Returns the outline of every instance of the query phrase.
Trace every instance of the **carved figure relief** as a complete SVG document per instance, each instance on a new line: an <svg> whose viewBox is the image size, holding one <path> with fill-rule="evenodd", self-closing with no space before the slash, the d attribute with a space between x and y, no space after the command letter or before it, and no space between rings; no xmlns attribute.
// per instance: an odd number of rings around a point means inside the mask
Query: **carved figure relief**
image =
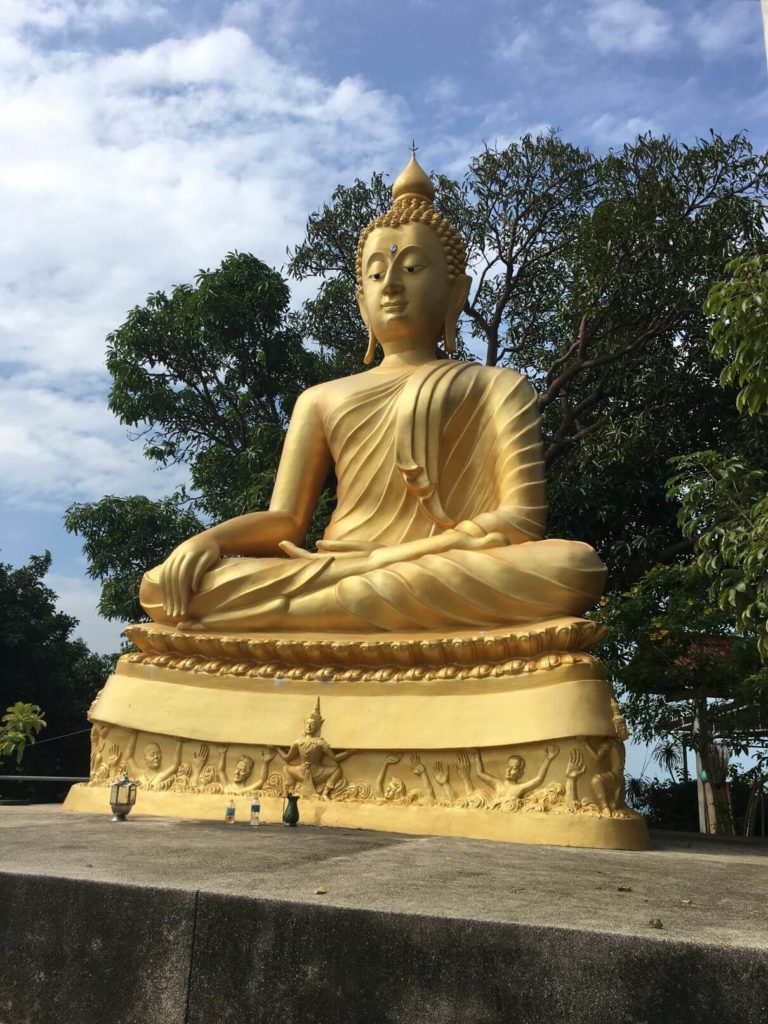
<svg viewBox="0 0 768 1024"><path fill-rule="evenodd" d="M559 747L553 745L546 748L543 762L538 774L526 782L521 782L526 766L524 757L517 755L510 756L506 763L503 780L489 774L484 768L480 751L473 751L475 773L478 778L492 788L494 799L492 806L510 805L507 809L517 809L523 798L542 783L552 762L559 754Z"/></svg>
<svg viewBox="0 0 768 1024"><path fill-rule="evenodd" d="M171 764L165 768L162 767L163 754L160 745L156 742L150 742L145 745L141 762L137 762L134 756L138 736L137 732L132 732L125 752L125 764L129 777L137 783L141 788L152 789L164 789L170 785L170 780L176 773L181 762L182 740L177 740Z"/></svg>
<svg viewBox="0 0 768 1024"><path fill-rule="evenodd" d="M303 734L288 747L263 746L233 749L225 745L215 746L216 759L212 762L208 743L195 744L183 761L184 739L148 736L140 761L136 756L139 733L128 731L124 754L118 742L107 742L116 734L109 725L94 722L91 775L88 786L108 786L124 767L143 789L165 790L173 793L282 796L291 791L305 798L383 804L455 807L517 813L583 814L619 818L633 817L624 801L624 749L618 726L615 736L582 738L570 750L568 760L552 780L553 766L560 754L558 745L530 745L522 751L474 750L438 753L414 751L385 752L377 769L372 762L373 751L334 750L322 735L323 720L319 699L305 720ZM535 773L526 779L526 767L537 754L541 757ZM352 781L346 777L342 765L348 759L353 771ZM282 763L277 770L272 770L276 760ZM578 790L586 778L585 792Z"/></svg>
<svg viewBox="0 0 768 1024"><path fill-rule="evenodd" d="M605 816L617 816L626 810L624 764L625 766L625 751L623 743L617 738L608 738L596 744L585 738L585 744L593 756L597 765L597 771L591 776L591 788L601 814Z"/></svg>
<svg viewBox="0 0 768 1024"><path fill-rule="evenodd" d="M106 740L110 730L110 726L102 723L93 723L91 730L91 744L90 765L91 773L93 773L103 764L106 745Z"/></svg>
<svg viewBox="0 0 768 1024"><path fill-rule="evenodd" d="M323 722L318 698L314 709L305 720L304 734L285 750L277 748L277 754L284 760L283 775L285 791L298 793L303 796L317 795L329 799L336 788L343 788L345 782L340 763L351 756L355 751L346 751L335 753L327 742L320 734Z"/></svg>

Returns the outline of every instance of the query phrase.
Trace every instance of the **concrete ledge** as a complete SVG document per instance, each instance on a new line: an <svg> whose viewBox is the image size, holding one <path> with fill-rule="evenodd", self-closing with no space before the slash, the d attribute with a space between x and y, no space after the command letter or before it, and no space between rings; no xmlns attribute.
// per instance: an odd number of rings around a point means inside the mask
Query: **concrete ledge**
<svg viewBox="0 0 768 1024"><path fill-rule="evenodd" d="M0 874L0 1022L6 1024L182 1024L186 1021L189 969L195 918L195 894L52 877Z"/></svg>
<svg viewBox="0 0 768 1024"><path fill-rule="evenodd" d="M765 1023L768 959L764 951L738 951L562 929L341 909L200 895L190 991L189 1024L239 1024L260 1010L259 1021L311 1024L518 1024L638 1024L645 1021L686 1023L704 1021Z"/></svg>
<svg viewBox="0 0 768 1024"><path fill-rule="evenodd" d="M105 818L64 814L48 808L3 808L0 819L0 1024L454 1024L642 1024L763 1023L768 1015L768 859L765 846L667 837L662 848L646 853L517 847L484 842L270 826L255 829L152 818L115 826ZM664 923L659 931L648 926L657 917Z"/></svg>

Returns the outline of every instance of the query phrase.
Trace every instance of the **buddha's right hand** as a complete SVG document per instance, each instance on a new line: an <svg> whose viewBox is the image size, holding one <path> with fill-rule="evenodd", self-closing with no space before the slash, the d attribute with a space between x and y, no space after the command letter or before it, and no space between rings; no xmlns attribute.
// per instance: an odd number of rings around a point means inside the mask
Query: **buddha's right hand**
<svg viewBox="0 0 768 1024"><path fill-rule="evenodd" d="M220 560L222 554L220 544L208 533L202 533L185 541L176 548L162 565L160 580L164 595L164 608L166 615L174 619L182 619L187 616L189 603L192 594L198 590L204 574Z"/></svg>

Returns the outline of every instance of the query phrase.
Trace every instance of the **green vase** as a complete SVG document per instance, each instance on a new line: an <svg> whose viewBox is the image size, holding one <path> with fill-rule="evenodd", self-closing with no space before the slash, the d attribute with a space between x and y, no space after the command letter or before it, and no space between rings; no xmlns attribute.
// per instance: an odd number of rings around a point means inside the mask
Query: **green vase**
<svg viewBox="0 0 768 1024"><path fill-rule="evenodd" d="M282 820L285 825L292 827L297 826L300 817L299 815L298 802L299 796L296 794L286 794L287 805L284 811Z"/></svg>

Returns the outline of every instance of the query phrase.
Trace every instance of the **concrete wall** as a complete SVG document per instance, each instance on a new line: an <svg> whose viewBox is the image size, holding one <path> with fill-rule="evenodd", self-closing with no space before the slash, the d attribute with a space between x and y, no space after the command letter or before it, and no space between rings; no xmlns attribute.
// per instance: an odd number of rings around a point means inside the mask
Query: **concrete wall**
<svg viewBox="0 0 768 1024"><path fill-rule="evenodd" d="M7 873L0 875L0 1024L327 1024L612 1024L764 1023L768 1016L768 952L666 940L655 933L644 938L567 929L379 912L168 889Z"/></svg>

